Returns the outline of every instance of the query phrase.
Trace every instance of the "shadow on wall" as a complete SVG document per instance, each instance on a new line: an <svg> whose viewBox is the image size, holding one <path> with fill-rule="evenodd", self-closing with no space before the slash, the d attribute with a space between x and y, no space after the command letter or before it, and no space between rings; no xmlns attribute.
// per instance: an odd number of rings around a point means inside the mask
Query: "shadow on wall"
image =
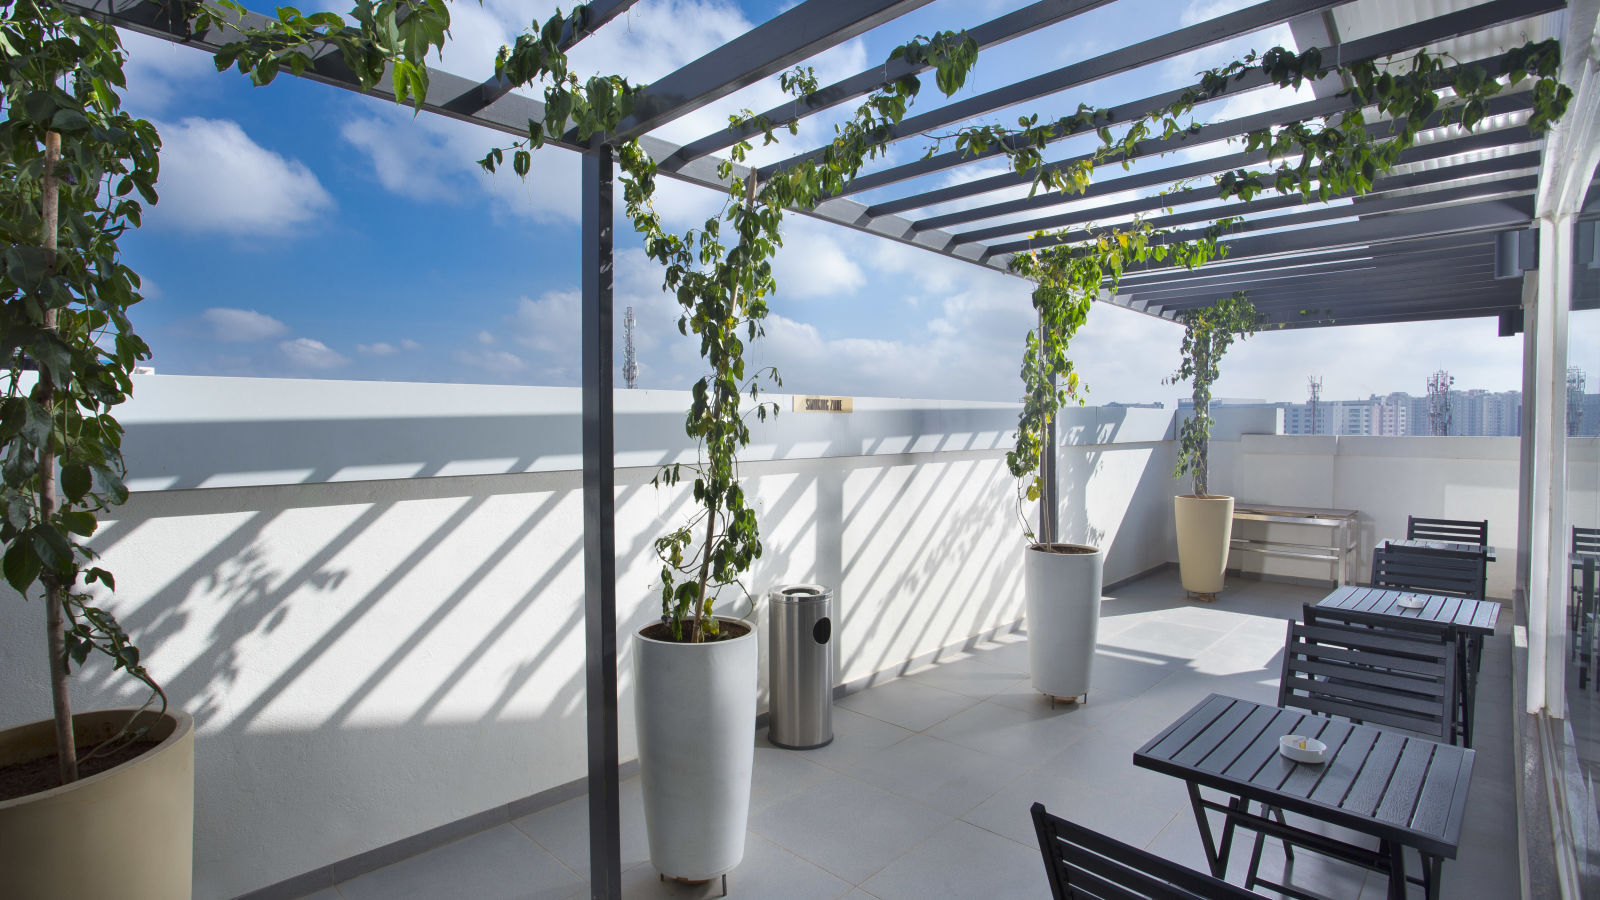
<svg viewBox="0 0 1600 900"><path fill-rule="evenodd" d="M198 719L196 896L233 896L581 777L585 770L582 520L578 472L570 470L579 421L576 415L347 421L139 424L129 426L130 459L149 459L145 446L173 449L165 471L182 487L216 484L244 473L304 470L299 483L136 493L93 541L122 588L112 603L173 699ZM771 444L772 460L746 464L767 541L751 586L815 580L836 586L842 673L868 674L1020 615L1020 542L1011 543L1009 477L991 431L912 431L891 440L915 452L874 455L852 438ZM655 491L644 466L619 473L617 550L620 675L628 690L630 632L660 614L654 538L689 512L690 490ZM49 708L42 680L11 676L31 668L35 604L0 605L0 675L19 688L0 702L3 723L42 717ZM73 687L84 707L129 700L127 680L91 665ZM471 453L510 474L443 477L457 461L462 433L489 437ZM681 423L681 413L619 415L618 433L648 434ZM404 479L335 481L353 468L410 468ZM631 700L623 697L624 758L632 754ZM662 463L681 451L656 449Z"/></svg>

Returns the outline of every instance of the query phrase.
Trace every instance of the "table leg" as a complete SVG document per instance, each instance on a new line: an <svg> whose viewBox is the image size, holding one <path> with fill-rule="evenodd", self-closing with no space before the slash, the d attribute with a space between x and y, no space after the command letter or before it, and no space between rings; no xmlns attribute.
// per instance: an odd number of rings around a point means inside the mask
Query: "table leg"
<svg viewBox="0 0 1600 900"><path fill-rule="evenodd" d="M1425 894L1426 900L1438 900L1441 892L1442 870L1442 858L1434 856L1421 855L1421 864L1425 881Z"/></svg>
<svg viewBox="0 0 1600 900"><path fill-rule="evenodd" d="M1380 844L1380 852L1387 850L1390 862L1388 893L1389 900L1406 900L1407 886L1403 848L1401 844L1385 841Z"/></svg>
<svg viewBox="0 0 1600 900"><path fill-rule="evenodd" d="M1187 786L1206 858L1213 877L1224 878L1226 870L1226 855L1232 827L1231 818L1225 828L1225 837L1220 857L1214 840L1198 786L1190 781ZM1236 804L1237 800L1230 802L1230 808Z"/></svg>
<svg viewBox="0 0 1600 900"><path fill-rule="evenodd" d="M1465 635L1458 635L1458 646L1456 678L1462 745L1468 747L1472 747L1473 720L1475 705L1475 668L1469 661L1473 639Z"/></svg>

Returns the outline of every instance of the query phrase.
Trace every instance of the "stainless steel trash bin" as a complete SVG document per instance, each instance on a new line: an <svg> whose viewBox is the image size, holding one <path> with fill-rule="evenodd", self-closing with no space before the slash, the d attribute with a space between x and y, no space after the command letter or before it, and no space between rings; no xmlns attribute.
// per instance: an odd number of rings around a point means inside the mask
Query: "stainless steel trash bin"
<svg viewBox="0 0 1600 900"><path fill-rule="evenodd" d="M802 584L777 587L769 593L770 628L769 663L770 711L769 742L785 749L811 749L826 745L833 740L832 719L834 673L833 632L831 617L832 590L819 585Z"/></svg>

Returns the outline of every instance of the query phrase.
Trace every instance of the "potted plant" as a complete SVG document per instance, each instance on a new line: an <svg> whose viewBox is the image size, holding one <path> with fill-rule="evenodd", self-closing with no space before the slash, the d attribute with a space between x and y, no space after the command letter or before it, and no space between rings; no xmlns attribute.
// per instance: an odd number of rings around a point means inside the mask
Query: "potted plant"
<svg viewBox="0 0 1600 900"><path fill-rule="evenodd" d="M141 222L142 203L155 203L160 141L152 124L120 109L124 54L115 28L73 14L48 0L8 4L0 14L6 119L0 123L0 227L8 248L0 257L0 353L9 367L0 406L0 533L5 581L24 599L40 594L45 610L52 718L0 730L0 882L7 898L185 898L191 894L194 803L194 729L192 716L168 706L167 697L143 663L141 653L92 591L114 589L114 579L82 540L95 534L99 513L126 500L120 426L112 412L131 395L133 368L151 352L133 330L127 312L140 298L140 278L121 261L118 240ZM337 44L368 86L393 67L402 100L427 83L419 63L442 42L449 16L439 7L407 8L396 24L402 0L384 0L366 7L357 29L330 13L305 17L288 7L262 31L240 31L220 55L265 84L282 61L298 74L310 61L296 49L315 39ZM151 698L139 707L73 713L67 685L71 669L97 653L149 689ZM196 9L195 34L203 34L232 12Z"/></svg>
<svg viewBox="0 0 1600 900"><path fill-rule="evenodd" d="M1188 310L1179 316L1185 327L1180 367L1167 383L1192 380L1193 413L1179 425L1179 455L1174 477L1192 476L1193 492L1176 496L1174 502L1181 582L1187 593L1213 600L1223 587L1230 544L1234 498L1208 492L1208 451L1210 434L1214 421L1210 413L1211 387L1219 376L1219 363L1236 336L1243 339L1257 331L1261 317L1243 292L1236 292L1203 308Z"/></svg>
<svg viewBox="0 0 1600 900"><path fill-rule="evenodd" d="M117 236L140 220L140 199L153 203L158 141L152 125L122 112L114 88L121 85L122 53L115 30L42 3L7 6L0 23L9 51L3 55L6 120L0 124L0 168L5 169L0 223L8 248L0 262L0 350L10 369L0 401L0 504L4 578L25 599L43 599L53 718L0 730L0 867L7 897L187 897L190 891L193 805L193 721L186 713L167 709L164 695L141 663L139 651L90 591L114 582L82 541L96 531L97 513L125 499L119 428L110 411L128 396L132 369L149 351L128 324L127 309L139 299L139 278L118 260ZM73 714L68 693L69 669L99 652L152 691L144 707Z"/></svg>

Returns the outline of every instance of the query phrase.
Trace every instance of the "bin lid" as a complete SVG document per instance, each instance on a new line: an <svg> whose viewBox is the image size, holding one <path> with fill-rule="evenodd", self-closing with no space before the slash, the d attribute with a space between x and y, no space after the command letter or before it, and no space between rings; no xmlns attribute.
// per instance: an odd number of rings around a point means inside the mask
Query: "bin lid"
<svg viewBox="0 0 1600 900"><path fill-rule="evenodd" d="M769 602L790 604L824 602L830 600L832 593L831 589L821 585L811 584L796 584L776 587L769 592Z"/></svg>

